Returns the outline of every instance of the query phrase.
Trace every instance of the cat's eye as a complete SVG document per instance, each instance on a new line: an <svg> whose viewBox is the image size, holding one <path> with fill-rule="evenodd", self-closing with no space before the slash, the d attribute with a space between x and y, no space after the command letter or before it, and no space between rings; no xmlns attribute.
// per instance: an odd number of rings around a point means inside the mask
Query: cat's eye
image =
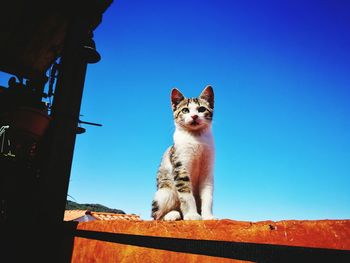
<svg viewBox="0 0 350 263"><path fill-rule="evenodd" d="M198 111L198 112L202 113L206 111L207 109L204 107L202 106L197 109Z"/></svg>
<svg viewBox="0 0 350 263"><path fill-rule="evenodd" d="M189 113L189 109L187 108L183 108L182 111L182 113Z"/></svg>

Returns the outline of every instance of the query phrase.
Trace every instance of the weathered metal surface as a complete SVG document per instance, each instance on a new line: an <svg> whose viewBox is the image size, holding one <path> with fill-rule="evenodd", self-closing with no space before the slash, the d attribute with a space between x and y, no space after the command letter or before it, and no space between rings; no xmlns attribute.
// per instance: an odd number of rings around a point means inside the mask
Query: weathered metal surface
<svg viewBox="0 0 350 263"><path fill-rule="evenodd" d="M153 221L131 222L116 221L106 222L97 221L78 224L78 230L86 230L113 233L160 237L181 238L185 239L239 242L247 243L246 255L238 255L242 258L257 258L266 259L264 247L259 248L259 244L266 245L272 255L284 257L282 262L294 262L287 259L300 258L306 254L306 259L315 257L323 262L322 252L327 255L328 249L339 250L350 250L350 220L320 220L306 221L290 220L284 221L244 222L229 220L215 220L211 221L181 221L175 222ZM152 249L82 238L75 238L72 262L76 263L81 262L167 262L242 262L230 259L174 252L164 250ZM315 254L309 253L308 248L316 248ZM254 257L252 257L255 248L260 249ZM349 257L340 253L340 259ZM253 250L248 247L252 244ZM274 254L275 245L276 249Z"/></svg>

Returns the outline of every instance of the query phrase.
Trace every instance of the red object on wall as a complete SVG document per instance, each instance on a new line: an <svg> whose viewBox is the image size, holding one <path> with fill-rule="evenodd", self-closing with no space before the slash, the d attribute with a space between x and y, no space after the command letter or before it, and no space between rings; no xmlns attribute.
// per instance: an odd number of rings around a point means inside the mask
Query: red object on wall
<svg viewBox="0 0 350 263"><path fill-rule="evenodd" d="M21 107L13 111L8 114L8 120L11 128L18 132L23 133L36 139L41 139L44 134L49 126L50 118L46 111L40 110L35 108L27 107Z"/></svg>

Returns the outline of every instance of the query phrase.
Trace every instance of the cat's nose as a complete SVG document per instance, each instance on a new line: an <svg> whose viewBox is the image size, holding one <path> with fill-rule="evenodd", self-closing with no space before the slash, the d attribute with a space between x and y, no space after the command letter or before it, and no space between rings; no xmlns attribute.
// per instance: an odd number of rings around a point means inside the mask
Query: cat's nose
<svg viewBox="0 0 350 263"><path fill-rule="evenodd" d="M198 115L193 115L191 116L193 120L196 120L198 117Z"/></svg>

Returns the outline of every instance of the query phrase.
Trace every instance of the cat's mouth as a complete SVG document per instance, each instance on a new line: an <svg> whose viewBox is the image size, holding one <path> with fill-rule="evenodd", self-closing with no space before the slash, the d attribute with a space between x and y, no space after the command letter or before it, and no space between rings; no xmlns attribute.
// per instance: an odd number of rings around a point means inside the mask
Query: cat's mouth
<svg viewBox="0 0 350 263"><path fill-rule="evenodd" d="M200 123L195 120L194 120L189 124L192 126L196 126L200 124Z"/></svg>

